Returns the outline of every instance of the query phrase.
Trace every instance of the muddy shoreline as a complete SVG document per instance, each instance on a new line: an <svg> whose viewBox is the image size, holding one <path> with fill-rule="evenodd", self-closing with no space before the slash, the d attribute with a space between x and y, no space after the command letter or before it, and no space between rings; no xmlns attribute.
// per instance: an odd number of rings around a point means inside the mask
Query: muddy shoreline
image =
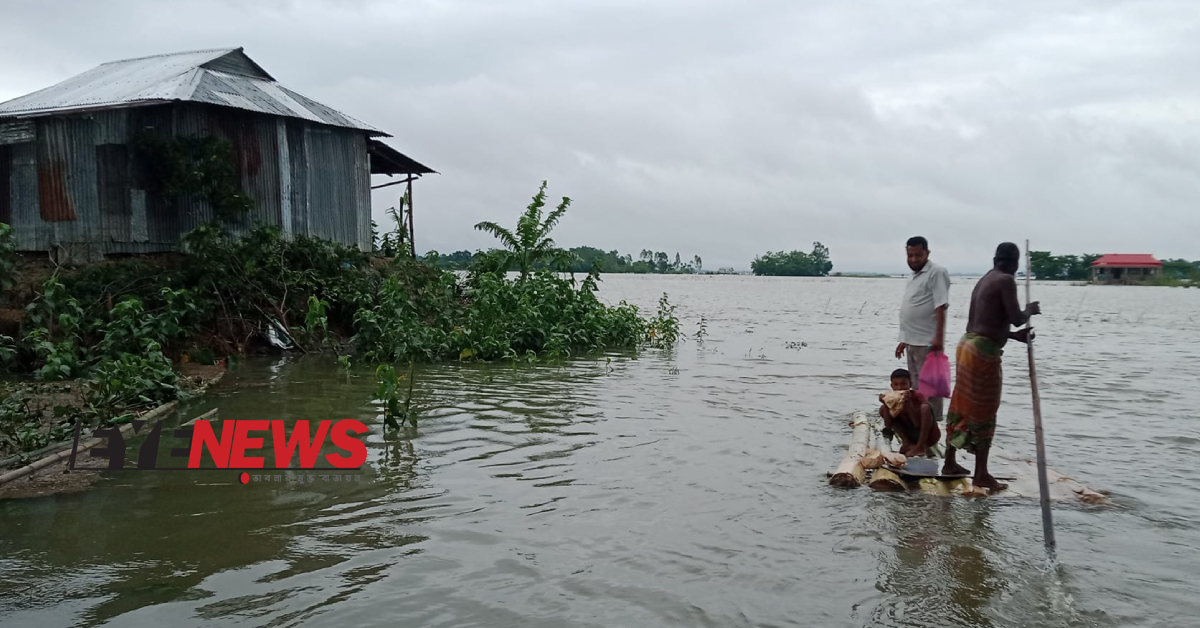
<svg viewBox="0 0 1200 628"><path fill-rule="evenodd" d="M0 469L0 500L26 498L83 491L106 479L102 473L77 470L93 468L99 470L106 464L103 460L95 460L83 454L100 443L87 444L88 439L84 438L78 451L74 473L68 469L71 440L62 440L48 446L52 449L35 458ZM201 395L224 378L226 371L223 366L184 364L180 370L180 377L190 381L189 392L194 395ZM171 401L148 410L138 415L137 420L158 421L165 420L179 408L179 401ZM127 424L121 427L123 432L130 433L133 426ZM18 477L8 477L18 474L25 474Z"/></svg>

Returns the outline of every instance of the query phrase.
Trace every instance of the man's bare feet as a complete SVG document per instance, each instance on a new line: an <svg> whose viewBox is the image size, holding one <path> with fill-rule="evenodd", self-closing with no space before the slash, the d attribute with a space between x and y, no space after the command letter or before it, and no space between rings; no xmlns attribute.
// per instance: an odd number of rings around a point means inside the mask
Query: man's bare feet
<svg viewBox="0 0 1200 628"><path fill-rule="evenodd" d="M969 473L968 470L955 462L946 462L942 469L942 474L947 476L958 475L965 475Z"/></svg>
<svg viewBox="0 0 1200 628"><path fill-rule="evenodd" d="M986 475L981 477L973 478L972 483L975 487L986 488L993 492L997 492L1005 490L1007 488L1007 484L1002 483L997 480L991 475Z"/></svg>

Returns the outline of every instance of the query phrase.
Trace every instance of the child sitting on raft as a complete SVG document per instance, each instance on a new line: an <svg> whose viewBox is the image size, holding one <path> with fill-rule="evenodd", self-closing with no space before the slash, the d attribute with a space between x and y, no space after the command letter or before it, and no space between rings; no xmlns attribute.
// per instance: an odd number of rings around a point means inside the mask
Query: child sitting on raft
<svg viewBox="0 0 1200 628"><path fill-rule="evenodd" d="M880 415L884 421L883 437L890 439L893 434L899 436L901 443L900 453L910 457L937 457L939 453L937 444L942 436L927 399L921 392L911 389L911 374L905 369L897 369L891 375L891 391L880 395Z"/></svg>

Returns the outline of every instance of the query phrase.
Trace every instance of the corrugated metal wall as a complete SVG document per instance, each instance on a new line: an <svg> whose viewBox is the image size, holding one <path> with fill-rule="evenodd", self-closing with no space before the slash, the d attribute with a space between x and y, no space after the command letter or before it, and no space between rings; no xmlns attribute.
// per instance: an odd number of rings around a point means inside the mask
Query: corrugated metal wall
<svg viewBox="0 0 1200 628"><path fill-rule="evenodd" d="M357 245L361 251L368 251L372 250L371 221L370 158L367 148L368 138L363 134L355 134L354 139L353 154L355 158L354 169L356 197L355 201L357 212Z"/></svg>
<svg viewBox="0 0 1200 628"><path fill-rule="evenodd" d="M309 173L307 124L301 121L288 119L286 123L286 135L288 146L291 195L292 231L294 235L309 235L309 229Z"/></svg>
<svg viewBox="0 0 1200 628"><path fill-rule="evenodd" d="M18 250L46 250L51 241L50 224L41 220L38 199L37 150L35 142L26 142L10 146L11 159L10 180L10 210L14 232L14 243Z"/></svg>
<svg viewBox="0 0 1200 628"><path fill-rule="evenodd" d="M12 148L8 145L0 144L0 223L12 224L11 191Z"/></svg>
<svg viewBox="0 0 1200 628"><path fill-rule="evenodd" d="M253 209L239 220L227 226L232 233L242 235L257 225L281 226L279 151L275 118L238 110L189 104L175 106L174 135L179 136L195 137L211 135L231 141L235 158L235 169L241 182L242 189L253 200ZM183 233L212 220L212 211L205 198L188 198L179 206L182 211L181 232Z"/></svg>
<svg viewBox="0 0 1200 628"><path fill-rule="evenodd" d="M338 129L309 125L307 129L308 143L308 171L308 234L348 244L359 244L360 190L360 172L365 172L366 148L365 137L360 134L348 134Z"/></svg>
<svg viewBox="0 0 1200 628"><path fill-rule="evenodd" d="M258 225L280 226L285 234L304 234L370 249L370 179L365 132L193 103L101 111L90 115L40 119L36 123L36 141L0 146L0 173L8 185L0 184L7 205L0 200L0 209L9 212L20 250L39 251L58 243L70 248L67 253L92 258L105 253L139 253L173 250L183 234L213 219L207 200L195 195L168 198L154 190L146 158L135 144L142 133L161 137L214 135L230 140L237 158L235 166L243 189L253 200L253 210L230 229L241 234Z"/></svg>
<svg viewBox="0 0 1200 628"><path fill-rule="evenodd" d="M38 122L37 143L38 198L41 219L51 225L52 242L62 247L61 254L72 259L93 260L103 253L97 179L98 175L95 149L96 123L93 118L75 117L71 118L53 118Z"/></svg>
<svg viewBox="0 0 1200 628"><path fill-rule="evenodd" d="M33 141L35 137L35 124L31 121L23 121L5 122L0 122L0 145L8 145Z"/></svg>
<svg viewBox="0 0 1200 628"><path fill-rule="evenodd" d="M132 216L131 233L137 234L140 228L144 237L134 236L134 242L114 243L110 245L113 250L124 253L168 251L174 248L181 234L207 220L207 206L195 195L171 199L154 190L151 165L137 145L141 138L168 138L176 136L174 108L169 106L135 108L127 110L128 142L133 150L131 156L131 173L132 187L131 198Z"/></svg>

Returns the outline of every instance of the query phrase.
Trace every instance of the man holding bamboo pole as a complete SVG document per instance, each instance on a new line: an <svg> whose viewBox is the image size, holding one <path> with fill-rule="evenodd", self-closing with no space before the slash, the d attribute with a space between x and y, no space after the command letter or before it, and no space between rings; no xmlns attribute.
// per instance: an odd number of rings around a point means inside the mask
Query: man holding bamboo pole
<svg viewBox="0 0 1200 628"><path fill-rule="evenodd" d="M1020 264L1020 250L1015 244L1006 242L998 245L994 258L994 268L979 280L972 293L967 331L960 341L956 353L956 378L947 417L947 450L943 473L947 475L963 475L968 471L956 462L956 452L960 448L976 455L976 466L972 482L975 486L997 491L1007 488L988 472L987 461L995 429L1002 388L1001 355L1008 340L1028 341L1032 328L1027 326L1013 333L1010 327L1026 325L1031 317L1040 313L1040 304L1031 301L1023 311L1019 305L1015 276Z"/></svg>

